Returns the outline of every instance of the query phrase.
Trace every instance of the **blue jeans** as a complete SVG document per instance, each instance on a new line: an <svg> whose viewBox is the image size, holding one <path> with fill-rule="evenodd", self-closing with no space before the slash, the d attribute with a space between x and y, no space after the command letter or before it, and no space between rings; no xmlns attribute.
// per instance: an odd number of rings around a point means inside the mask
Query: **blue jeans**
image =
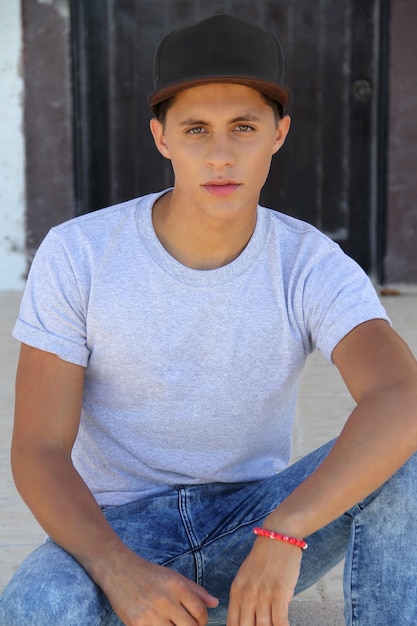
<svg viewBox="0 0 417 626"><path fill-rule="evenodd" d="M221 601L218 608L209 610L211 624L225 624L230 585L238 569L250 550L255 538L251 531L319 465L331 447L329 443L270 479L242 484L212 484L197 486L179 486L157 496L104 510L106 517L116 532L131 549L147 560L169 567L202 585ZM296 593L312 585L346 555L344 581L346 624L357 626L415 626L417 622L417 456L414 456L381 488L333 522L307 539L309 547L303 554L301 570ZM24 561L6 588L0 601L0 626L121 626L121 622L111 609L106 597L74 559L49 539Z"/></svg>

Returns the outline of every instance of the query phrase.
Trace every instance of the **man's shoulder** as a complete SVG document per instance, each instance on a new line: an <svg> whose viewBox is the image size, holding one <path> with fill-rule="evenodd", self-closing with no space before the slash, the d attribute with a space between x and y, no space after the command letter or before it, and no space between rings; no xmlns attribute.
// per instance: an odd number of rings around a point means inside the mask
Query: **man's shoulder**
<svg viewBox="0 0 417 626"><path fill-rule="evenodd" d="M145 210L151 206L161 193L153 193L135 198L96 210L73 218L53 227L52 231L59 234L66 234L76 230L88 231L90 230L96 233L113 228L115 224L123 220L128 219L135 215L137 211Z"/></svg>
<svg viewBox="0 0 417 626"><path fill-rule="evenodd" d="M270 208L260 207L260 209L266 212L270 219L271 227L281 242L285 241L292 246L306 245L307 246L322 247L327 250L331 249L338 248L337 244L327 235L310 223L282 212Z"/></svg>

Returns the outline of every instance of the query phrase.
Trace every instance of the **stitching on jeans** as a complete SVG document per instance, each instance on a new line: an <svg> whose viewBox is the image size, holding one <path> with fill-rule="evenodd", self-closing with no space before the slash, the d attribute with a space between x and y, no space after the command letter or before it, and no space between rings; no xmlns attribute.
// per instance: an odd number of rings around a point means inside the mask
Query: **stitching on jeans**
<svg viewBox="0 0 417 626"><path fill-rule="evenodd" d="M193 554L195 559L196 551L204 547L209 546L219 540L229 535L242 528L249 526L254 526L275 510L275 506L263 514L247 522L242 523L235 527L214 537L200 545L196 544L195 548L193 548L162 563L163 566L166 566L171 563L184 556L188 555ZM182 517L184 525L187 531L187 524ZM193 545L193 544L189 536L190 544ZM181 512L180 510L181 518L182 516Z"/></svg>
<svg viewBox="0 0 417 626"><path fill-rule="evenodd" d="M101 626L105 626L108 622L109 618L113 616L114 615L114 611L110 604L109 608L106 613L101 622Z"/></svg>
<svg viewBox="0 0 417 626"><path fill-rule="evenodd" d="M179 488L178 491L178 504L179 512L191 546L191 550L188 554L191 552L193 554L196 573L196 582L201 585L203 584L203 566L202 557L200 553L200 546L194 533L187 511L187 497L185 489Z"/></svg>
<svg viewBox="0 0 417 626"><path fill-rule="evenodd" d="M234 533L242 528L255 526L262 520L275 510L276 507L271 508L271 509L255 518L248 521L243 522L225 532L224 532L204 543L204 547L210 545L216 541Z"/></svg>

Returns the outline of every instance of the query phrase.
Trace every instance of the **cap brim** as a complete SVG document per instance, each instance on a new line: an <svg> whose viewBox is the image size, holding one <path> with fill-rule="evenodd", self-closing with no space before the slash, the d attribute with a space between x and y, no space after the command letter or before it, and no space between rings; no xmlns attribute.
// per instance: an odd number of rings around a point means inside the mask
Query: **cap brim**
<svg viewBox="0 0 417 626"><path fill-rule="evenodd" d="M175 82L155 90L149 94L148 101L153 111L159 103L170 98L179 92L186 89L206 84L217 83L228 83L245 85L254 89L262 93L281 104L284 108L288 104L290 97L289 89L284 84L271 82L244 76L224 76L220 77L216 76L210 77L206 77L202 78L190 79L186 81Z"/></svg>

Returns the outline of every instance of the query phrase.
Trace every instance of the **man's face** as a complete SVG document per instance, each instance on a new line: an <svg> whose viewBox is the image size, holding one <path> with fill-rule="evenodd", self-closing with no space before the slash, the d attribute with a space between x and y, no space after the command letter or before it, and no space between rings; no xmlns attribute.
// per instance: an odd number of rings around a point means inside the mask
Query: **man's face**
<svg viewBox="0 0 417 626"><path fill-rule="evenodd" d="M167 113L164 126L154 118L151 123L151 128L157 147L164 156L171 160L175 176L174 196L184 204L217 219L230 219L246 212L253 213L258 203L260 191L268 175L272 156L284 143L289 127L288 115L277 122L273 111L256 90L241 85L216 83L191 88L178 93Z"/></svg>

